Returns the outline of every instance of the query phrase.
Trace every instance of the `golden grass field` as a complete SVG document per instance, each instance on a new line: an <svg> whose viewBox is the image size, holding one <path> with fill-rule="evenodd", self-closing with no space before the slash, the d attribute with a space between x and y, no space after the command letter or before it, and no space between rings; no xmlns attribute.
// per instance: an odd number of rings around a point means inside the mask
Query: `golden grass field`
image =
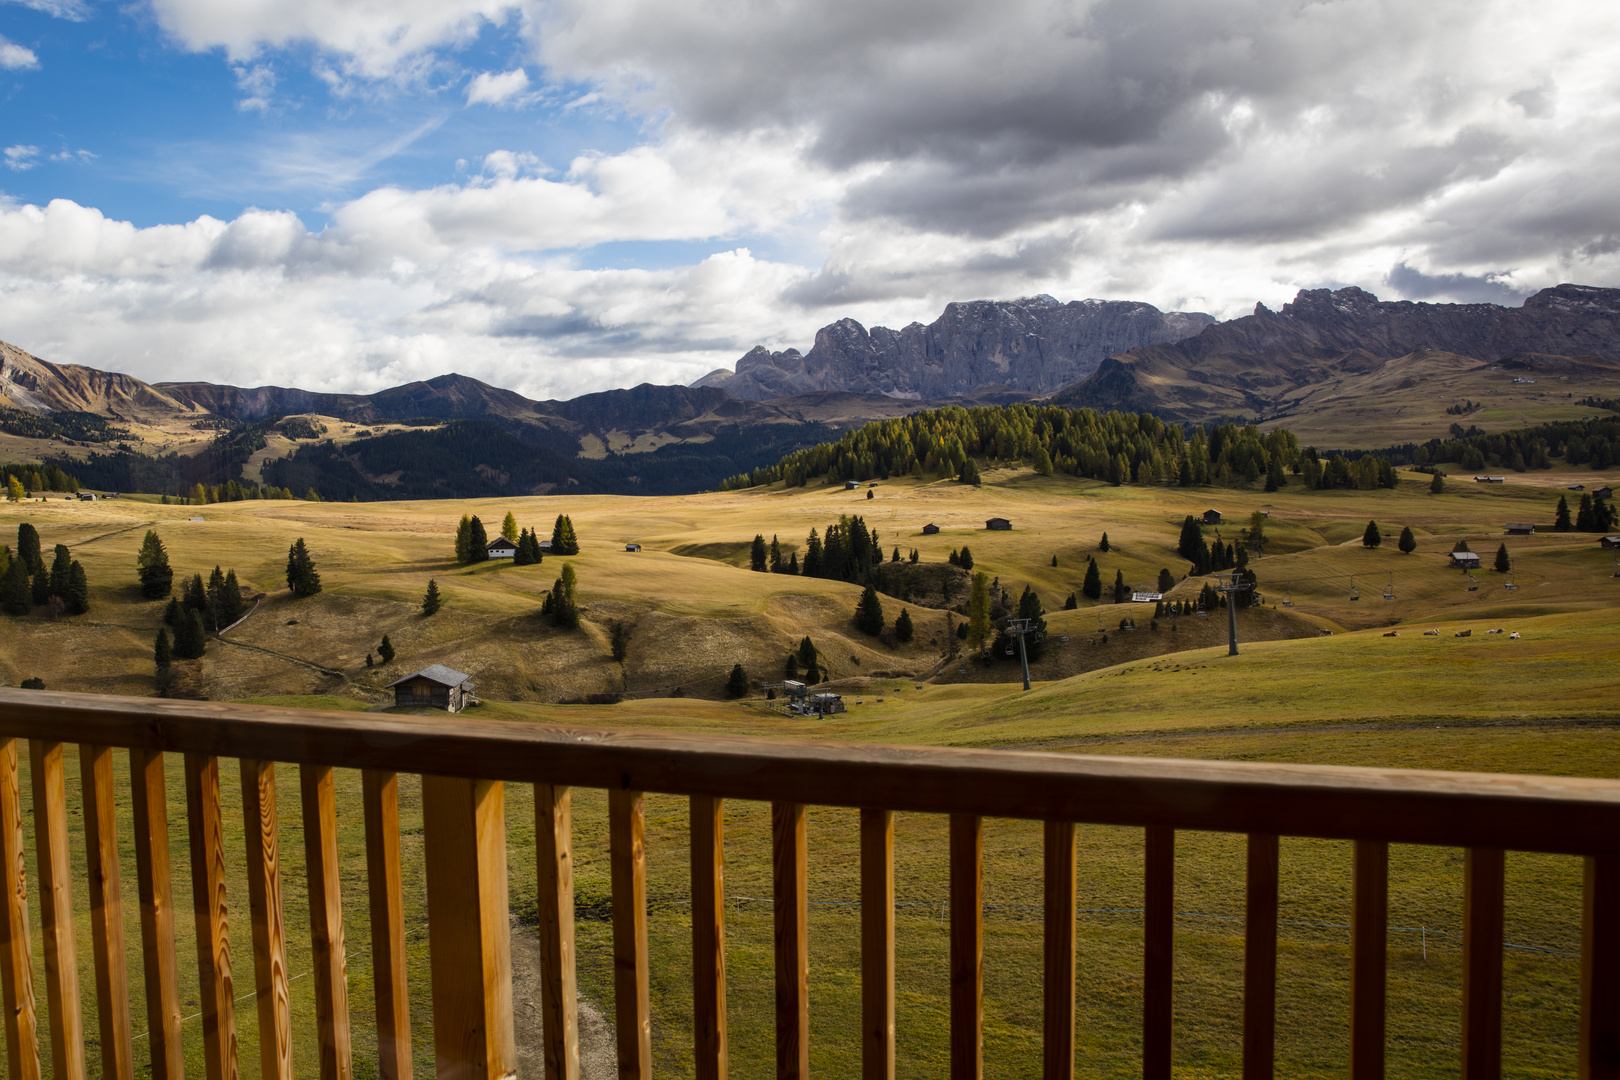
<svg viewBox="0 0 1620 1080"><path fill-rule="evenodd" d="M887 742L1034 747L1094 753L1619 776L1616 563L1587 533L1508 538L1518 589L1486 570L1472 593L1444 555L1462 537L1490 563L1505 521L1551 522L1559 484L1605 480L1588 471L1515 475L1501 488L1454 480L1447 495L1429 496L1426 476L1404 476L1398 491L1328 492L1122 488L1004 469L979 488L901 480L865 490L762 490L672 498L557 497L481 502L334 504L270 502L172 508L138 501L4 505L0 529L34 521L46 546L67 542L90 574L93 610L79 619L0 619L0 683L39 675L50 689L152 694L150 651L162 604L138 598L133 560L145 528L159 529L178 576L225 566L267 596L260 609L186 674L187 684L210 697L320 708L377 708L391 679L434 661L471 672L487 702L477 713L509 720ZM1011 664L940 663L944 614L916 607L917 641L894 649L853 630L854 585L749 572L744 544L758 531L796 543L844 513L861 514L893 545L938 562L962 543L1015 596L1027 582L1043 595L1055 641L1026 695ZM1457 1067L1462 862L1458 851L1403 847L1392 854L1391 925L1390 962L1390 1075L1451 1076ZM1348 991L1348 844L1284 839L1278 1069L1299 1077L1343 1074ZM1515 1076L1573 1073L1581 872L1572 858L1509 856L1508 941L1506 1016L1506 1068ZM1177 1075L1236 1076L1241 972L1241 837L1183 834L1178 840ZM1162 567L1186 571L1173 549L1182 516L1213 507L1226 514L1228 540L1255 508L1270 512L1268 553L1256 566L1268 607L1240 617L1241 655L1226 657L1223 615L1168 624L1100 637L1122 614L1111 604L1058 611L1106 529L1114 551L1097 555L1104 574L1147 587ZM1139 1071L1141 831L1082 829L1080 947L1082 1072L1122 1077ZM986 824L986 1062L990 1076L1039 1075L1039 826L998 820ZM858 1058L858 885L852 811L813 808L810 821L813 1060L818 1074L848 1076ZM908 814L898 822L900 1075L935 1077L947 1061L944 821ZM770 888L768 808L728 806L729 983L733 1076L768 1074L772 1062L770 908ZM654 795L647 800L655 1048L660 1076L691 1071L685 800ZM545 533L559 511L575 521L584 629L564 635L537 619L538 598L561 566L451 565L451 540L460 513L478 513L494 532L506 510ZM808 633L822 650L852 711L824 722L782 717L759 700L723 702L718 691L733 662L775 679L786 652ZM357 775L342 773L339 794L358 1075L375 1075ZM402 783L418 1075L432 1073L418 790ZM281 767L281 824L291 971L310 970L294 767ZM577 893L586 913L608 897L605 798L576 793ZM534 887L530 791L510 784L507 805L513 910L532 919ZM604 1006L612 1000L608 923L580 918L581 992ZM326 583L320 597L292 601L281 578L288 543L303 536ZM311 981L293 983L300 1073L313 1072ZM178 761L169 767L175 881L189 882ZM623 671L609 658L606 627L614 619L633 628ZM363 659L386 631L400 653L393 666L367 669ZM247 896L239 833L230 840L232 904ZM444 610L427 620L415 608L430 576L446 594ZM237 1003L244 1063L256 1047L251 997ZM558 705L563 697L628 690L620 705ZM1377 551L1359 544L1368 518L1387 538ZM1411 556L1393 547L1403 524L1420 538ZM1012 518L1012 533L984 532L989 515ZM88 915L78 924L88 987ZM189 918L181 920L181 957L191 957ZM231 762L225 798L240 806ZM201 1027L185 1024L195 1059Z"/></svg>

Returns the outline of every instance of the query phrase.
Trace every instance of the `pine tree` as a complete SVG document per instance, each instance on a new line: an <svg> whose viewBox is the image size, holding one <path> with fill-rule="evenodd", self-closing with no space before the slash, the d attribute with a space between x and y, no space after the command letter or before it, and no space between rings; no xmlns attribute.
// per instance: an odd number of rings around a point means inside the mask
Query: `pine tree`
<svg viewBox="0 0 1620 1080"><path fill-rule="evenodd" d="M911 549L909 556L909 562L914 565L920 563L920 553L918 549Z"/></svg>
<svg viewBox="0 0 1620 1080"><path fill-rule="evenodd" d="M1113 602L1117 604L1125 602L1130 598L1131 593L1129 588L1124 581L1121 569L1116 571L1116 580L1113 586Z"/></svg>
<svg viewBox="0 0 1620 1080"><path fill-rule="evenodd" d="M469 542L469 556L472 563L488 561L488 546L489 540L486 530L479 517L475 515L470 519Z"/></svg>
<svg viewBox="0 0 1620 1080"><path fill-rule="evenodd" d="M783 667L783 675L785 680L798 680L799 676L799 661L796 653L790 652L785 659Z"/></svg>
<svg viewBox="0 0 1620 1080"><path fill-rule="evenodd" d="M295 597L308 597L318 594L322 588L320 577L306 546L304 539L300 536L289 549L286 579L290 590Z"/></svg>
<svg viewBox="0 0 1620 1080"><path fill-rule="evenodd" d="M53 559L49 577L49 595L66 599L69 567L72 561L69 549L64 545L58 544L54 546Z"/></svg>
<svg viewBox="0 0 1620 1080"><path fill-rule="evenodd" d="M172 589L173 574L165 548L155 531L147 530L137 561L141 592L146 599L157 599L169 595Z"/></svg>
<svg viewBox="0 0 1620 1080"><path fill-rule="evenodd" d="M1198 565L1200 549L1203 545L1202 527L1198 519L1191 515L1187 515L1184 519L1181 530L1177 551L1190 562Z"/></svg>
<svg viewBox="0 0 1620 1080"><path fill-rule="evenodd" d="M962 569L971 571L974 567L974 559L968 546L964 545L961 550L959 558L958 564Z"/></svg>
<svg viewBox="0 0 1620 1080"><path fill-rule="evenodd" d="M162 618L163 623L170 628L176 628L182 608L179 598L171 597L166 605Z"/></svg>
<svg viewBox="0 0 1620 1080"><path fill-rule="evenodd" d="M726 690L729 698L738 698L747 694L749 690L749 681L745 670L742 665L739 663L734 665L728 678Z"/></svg>
<svg viewBox="0 0 1620 1080"><path fill-rule="evenodd" d="M457 563L463 565L470 564L473 560L471 538L471 520L469 516L464 514L458 524L455 540L455 555Z"/></svg>
<svg viewBox="0 0 1620 1080"><path fill-rule="evenodd" d="M369 669L375 667L375 657L373 653L368 652L365 659L365 666Z"/></svg>
<svg viewBox="0 0 1620 1080"><path fill-rule="evenodd" d="M818 653L809 636L805 636L801 641L798 651L798 659L807 669L813 667L816 663Z"/></svg>
<svg viewBox="0 0 1620 1080"><path fill-rule="evenodd" d="M16 556L23 561L30 575L40 574L46 570L42 557L40 540L36 529L30 522L22 522L18 528L18 548Z"/></svg>
<svg viewBox="0 0 1620 1080"><path fill-rule="evenodd" d="M1076 594L1071 592L1065 600L1064 610L1077 610L1078 606L1078 598Z"/></svg>
<svg viewBox="0 0 1620 1080"><path fill-rule="evenodd" d="M87 576L79 560L73 560L70 564L67 575L66 591L63 597L69 615L80 615L89 612Z"/></svg>
<svg viewBox="0 0 1620 1080"><path fill-rule="evenodd" d="M554 524L552 538L551 553L555 555L572 555L577 554L579 550L578 543L571 520L567 515L559 514Z"/></svg>
<svg viewBox="0 0 1620 1080"><path fill-rule="evenodd" d="M1445 487L1445 479L1444 474L1437 469L1432 475L1429 492L1436 495L1444 493Z"/></svg>
<svg viewBox="0 0 1620 1080"><path fill-rule="evenodd" d="M171 665L173 656L170 636L166 628L159 627L154 644L154 661L155 667L160 677L167 672Z"/></svg>
<svg viewBox="0 0 1620 1080"><path fill-rule="evenodd" d="M1109 552L1110 548L1108 537L1106 532L1103 532L1098 547L1098 551L1105 553Z"/></svg>
<svg viewBox="0 0 1620 1080"><path fill-rule="evenodd" d="M51 595L50 588L50 579L47 571L41 570L33 575L31 583L31 601L34 606L45 605L49 600Z"/></svg>
<svg viewBox="0 0 1620 1080"><path fill-rule="evenodd" d="M434 615L442 605L442 598L435 579L430 579L421 603L422 616L427 617Z"/></svg>
<svg viewBox="0 0 1620 1080"><path fill-rule="evenodd" d="M1558 532L1566 532L1571 531L1571 517L1567 497L1561 494L1556 510L1554 528Z"/></svg>
<svg viewBox="0 0 1620 1080"><path fill-rule="evenodd" d="M953 566L960 566L960 554L959 549L953 548L948 555L948 563Z"/></svg>
<svg viewBox="0 0 1620 1080"><path fill-rule="evenodd" d="M14 558L11 563L3 579L0 579L0 609L7 614L15 616L27 615L31 607L31 599L28 570L25 561L20 558Z"/></svg>
<svg viewBox="0 0 1620 1080"><path fill-rule="evenodd" d="M875 497L875 492L869 487L867 491L865 496L869 501Z"/></svg>
<svg viewBox="0 0 1620 1080"><path fill-rule="evenodd" d="M206 635L200 611L185 609L180 613L175 630L173 649L173 656L178 659L196 659L204 655L206 648Z"/></svg>
<svg viewBox="0 0 1620 1080"><path fill-rule="evenodd" d="M1160 571L1158 576L1157 587L1157 591L1163 594L1170 592L1174 588L1175 582L1174 577L1167 567Z"/></svg>
<svg viewBox="0 0 1620 1080"><path fill-rule="evenodd" d="M773 534L769 549L768 566L769 573L779 574L784 571L781 549L778 535Z"/></svg>
<svg viewBox="0 0 1620 1080"><path fill-rule="evenodd" d="M1364 547L1369 548L1376 548L1380 546L1382 541L1382 537L1379 529L1375 521L1370 520L1364 532L1362 540Z"/></svg>
<svg viewBox="0 0 1620 1080"><path fill-rule="evenodd" d="M1264 490L1269 493L1276 491L1287 484L1287 478L1279 455L1272 455L1266 474L1266 481Z"/></svg>
<svg viewBox="0 0 1620 1080"><path fill-rule="evenodd" d="M1576 530L1585 532L1594 531L1596 527L1593 509L1593 500L1590 494L1583 494L1577 512L1574 526Z"/></svg>
<svg viewBox="0 0 1620 1080"><path fill-rule="evenodd" d="M968 646L977 652L983 652L985 646L990 643L990 576L981 570L973 575L973 587L968 593L967 636Z"/></svg>
<svg viewBox="0 0 1620 1080"><path fill-rule="evenodd" d="M1511 560L1507 549L1505 543L1501 543L1495 556L1493 567L1496 572L1503 573L1507 573L1511 568Z"/></svg>
<svg viewBox="0 0 1620 1080"><path fill-rule="evenodd" d="M908 643L913 640L915 629L908 609L903 609L896 620L894 628L896 640L902 643Z"/></svg>
<svg viewBox="0 0 1620 1080"><path fill-rule="evenodd" d="M757 534L752 542L750 552L750 570L757 572L766 572L768 567L768 557L767 548L762 534Z"/></svg>
<svg viewBox="0 0 1620 1080"><path fill-rule="evenodd" d="M519 529L515 517L509 510L505 515L501 529L502 537L514 543L518 540Z"/></svg>
<svg viewBox="0 0 1620 1080"><path fill-rule="evenodd" d="M577 576L571 564L564 564L562 576L555 581L550 598L550 616L555 625L564 629L578 628L579 620L575 596L577 581Z"/></svg>
<svg viewBox="0 0 1620 1080"><path fill-rule="evenodd" d="M1084 596L1092 600L1099 600L1102 593L1102 586L1098 566L1094 560L1089 560L1081 591Z"/></svg>
<svg viewBox="0 0 1620 1080"><path fill-rule="evenodd" d="M881 602L873 585L867 584L855 609L854 620L856 627L870 636L875 636L881 633L886 624Z"/></svg>
<svg viewBox="0 0 1620 1080"><path fill-rule="evenodd" d="M792 552L789 557L789 561L785 572L792 575L800 575L800 568L796 552Z"/></svg>
<svg viewBox="0 0 1620 1080"><path fill-rule="evenodd" d="M390 637L385 633L377 648L377 654L384 665L388 664L392 662L396 654L395 650L391 643Z"/></svg>
<svg viewBox="0 0 1620 1080"><path fill-rule="evenodd" d="M627 657L628 641L628 635L622 622L616 620L612 626L610 642L611 654L615 662L622 664Z"/></svg>
<svg viewBox="0 0 1620 1080"><path fill-rule="evenodd" d="M901 556L899 546L894 546L890 562L897 563L901 562Z"/></svg>
<svg viewBox="0 0 1620 1080"><path fill-rule="evenodd" d="M530 534L524 527L515 541L515 549L513 557L513 565L522 566L531 564L528 548Z"/></svg>
<svg viewBox="0 0 1620 1080"><path fill-rule="evenodd" d="M1416 550L1417 544L1416 538L1411 528L1408 526L1403 528L1398 540L1398 548L1402 553L1409 554Z"/></svg>

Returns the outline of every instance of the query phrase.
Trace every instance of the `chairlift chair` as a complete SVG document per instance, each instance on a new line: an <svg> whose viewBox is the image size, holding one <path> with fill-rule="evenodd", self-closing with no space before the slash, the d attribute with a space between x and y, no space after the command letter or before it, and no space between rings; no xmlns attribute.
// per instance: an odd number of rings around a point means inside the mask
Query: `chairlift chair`
<svg viewBox="0 0 1620 1080"><path fill-rule="evenodd" d="M1504 584L1505 589L1509 591L1516 591L1517 587L1516 582L1516 570L1510 561L1509 579Z"/></svg>
<svg viewBox="0 0 1620 1080"><path fill-rule="evenodd" d="M1466 590L1470 592L1478 591L1478 581L1470 570L1467 574L1468 585Z"/></svg>
<svg viewBox="0 0 1620 1080"><path fill-rule="evenodd" d="M1291 597L1291 582L1285 587L1287 591L1285 598L1282 602L1282 606L1289 608L1294 606Z"/></svg>
<svg viewBox="0 0 1620 1080"><path fill-rule="evenodd" d="M1353 602L1360 600L1360 595L1358 589L1356 588L1353 575L1350 576L1350 591L1349 600Z"/></svg>
<svg viewBox="0 0 1620 1080"><path fill-rule="evenodd" d="M1395 596L1393 586L1393 576L1391 572L1389 581L1384 590L1383 599L1387 601L1394 600Z"/></svg>

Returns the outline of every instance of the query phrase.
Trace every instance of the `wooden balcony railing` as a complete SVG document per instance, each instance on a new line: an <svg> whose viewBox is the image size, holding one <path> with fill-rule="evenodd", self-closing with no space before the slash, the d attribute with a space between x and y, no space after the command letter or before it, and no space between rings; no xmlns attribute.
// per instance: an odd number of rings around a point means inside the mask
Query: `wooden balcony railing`
<svg viewBox="0 0 1620 1080"><path fill-rule="evenodd" d="M129 751L152 1078L183 1078L165 787L165 753L183 754L208 1080L235 1080L234 957L228 938L219 758L239 758L248 853L253 972L264 1080L289 1080L292 1058L273 762L298 763L308 871L322 1080L351 1077L333 768L362 768L380 1076L392 1080L411 1076L396 774L421 773L436 1074L455 1080L497 1080L516 1072L508 932L504 782L534 784L547 1077L578 1078L570 787L609 791L615 1007L620 1077L651 1076L643 792L689 795L696 1076L711 1080L727 1074L722 800L772 803L778 1077L808 1076L807 804L860 808L863 1077L879 1080L895 1075L894 811L949 814L951 1077L982 1076L982 817L1045 821L1044 1076L1071 1079L1075 1065L1075 822L1145 827L1144 1077L1170 1076L1173 879L1177 829L1248 833L1242 1049L1245 1078L1273 1075L1279 834L1354 841L1350 1072L1355 1080L1383 1076L1388 844L1465 847L1462 1073L1469 1080L1500 1076L1505 849L1585 856L1579 1055L1581 1077L1620 1077L1620 781L867 746L558 728L0 690L0 856L4 869L2 971L10 1080L35 1080L41 1073L29 937L19 740L28 740L54 1078L85 1077L67 834L64 743L79 744L97 1001L105 1076L134 1077L115 817L112 748Z"/></svg>

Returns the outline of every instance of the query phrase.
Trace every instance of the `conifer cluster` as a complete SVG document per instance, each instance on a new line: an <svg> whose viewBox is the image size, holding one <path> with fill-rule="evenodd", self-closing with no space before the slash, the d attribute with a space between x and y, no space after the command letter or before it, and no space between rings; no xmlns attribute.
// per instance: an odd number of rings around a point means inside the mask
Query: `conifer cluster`
<svg viewBox="0 0 1620 1080"><path fill-rule="evenodd" d="M303 538L299 537L289 549L286 577L287 584L293 595L301 598L316 595L322 590L320 577Z"/></svg>

